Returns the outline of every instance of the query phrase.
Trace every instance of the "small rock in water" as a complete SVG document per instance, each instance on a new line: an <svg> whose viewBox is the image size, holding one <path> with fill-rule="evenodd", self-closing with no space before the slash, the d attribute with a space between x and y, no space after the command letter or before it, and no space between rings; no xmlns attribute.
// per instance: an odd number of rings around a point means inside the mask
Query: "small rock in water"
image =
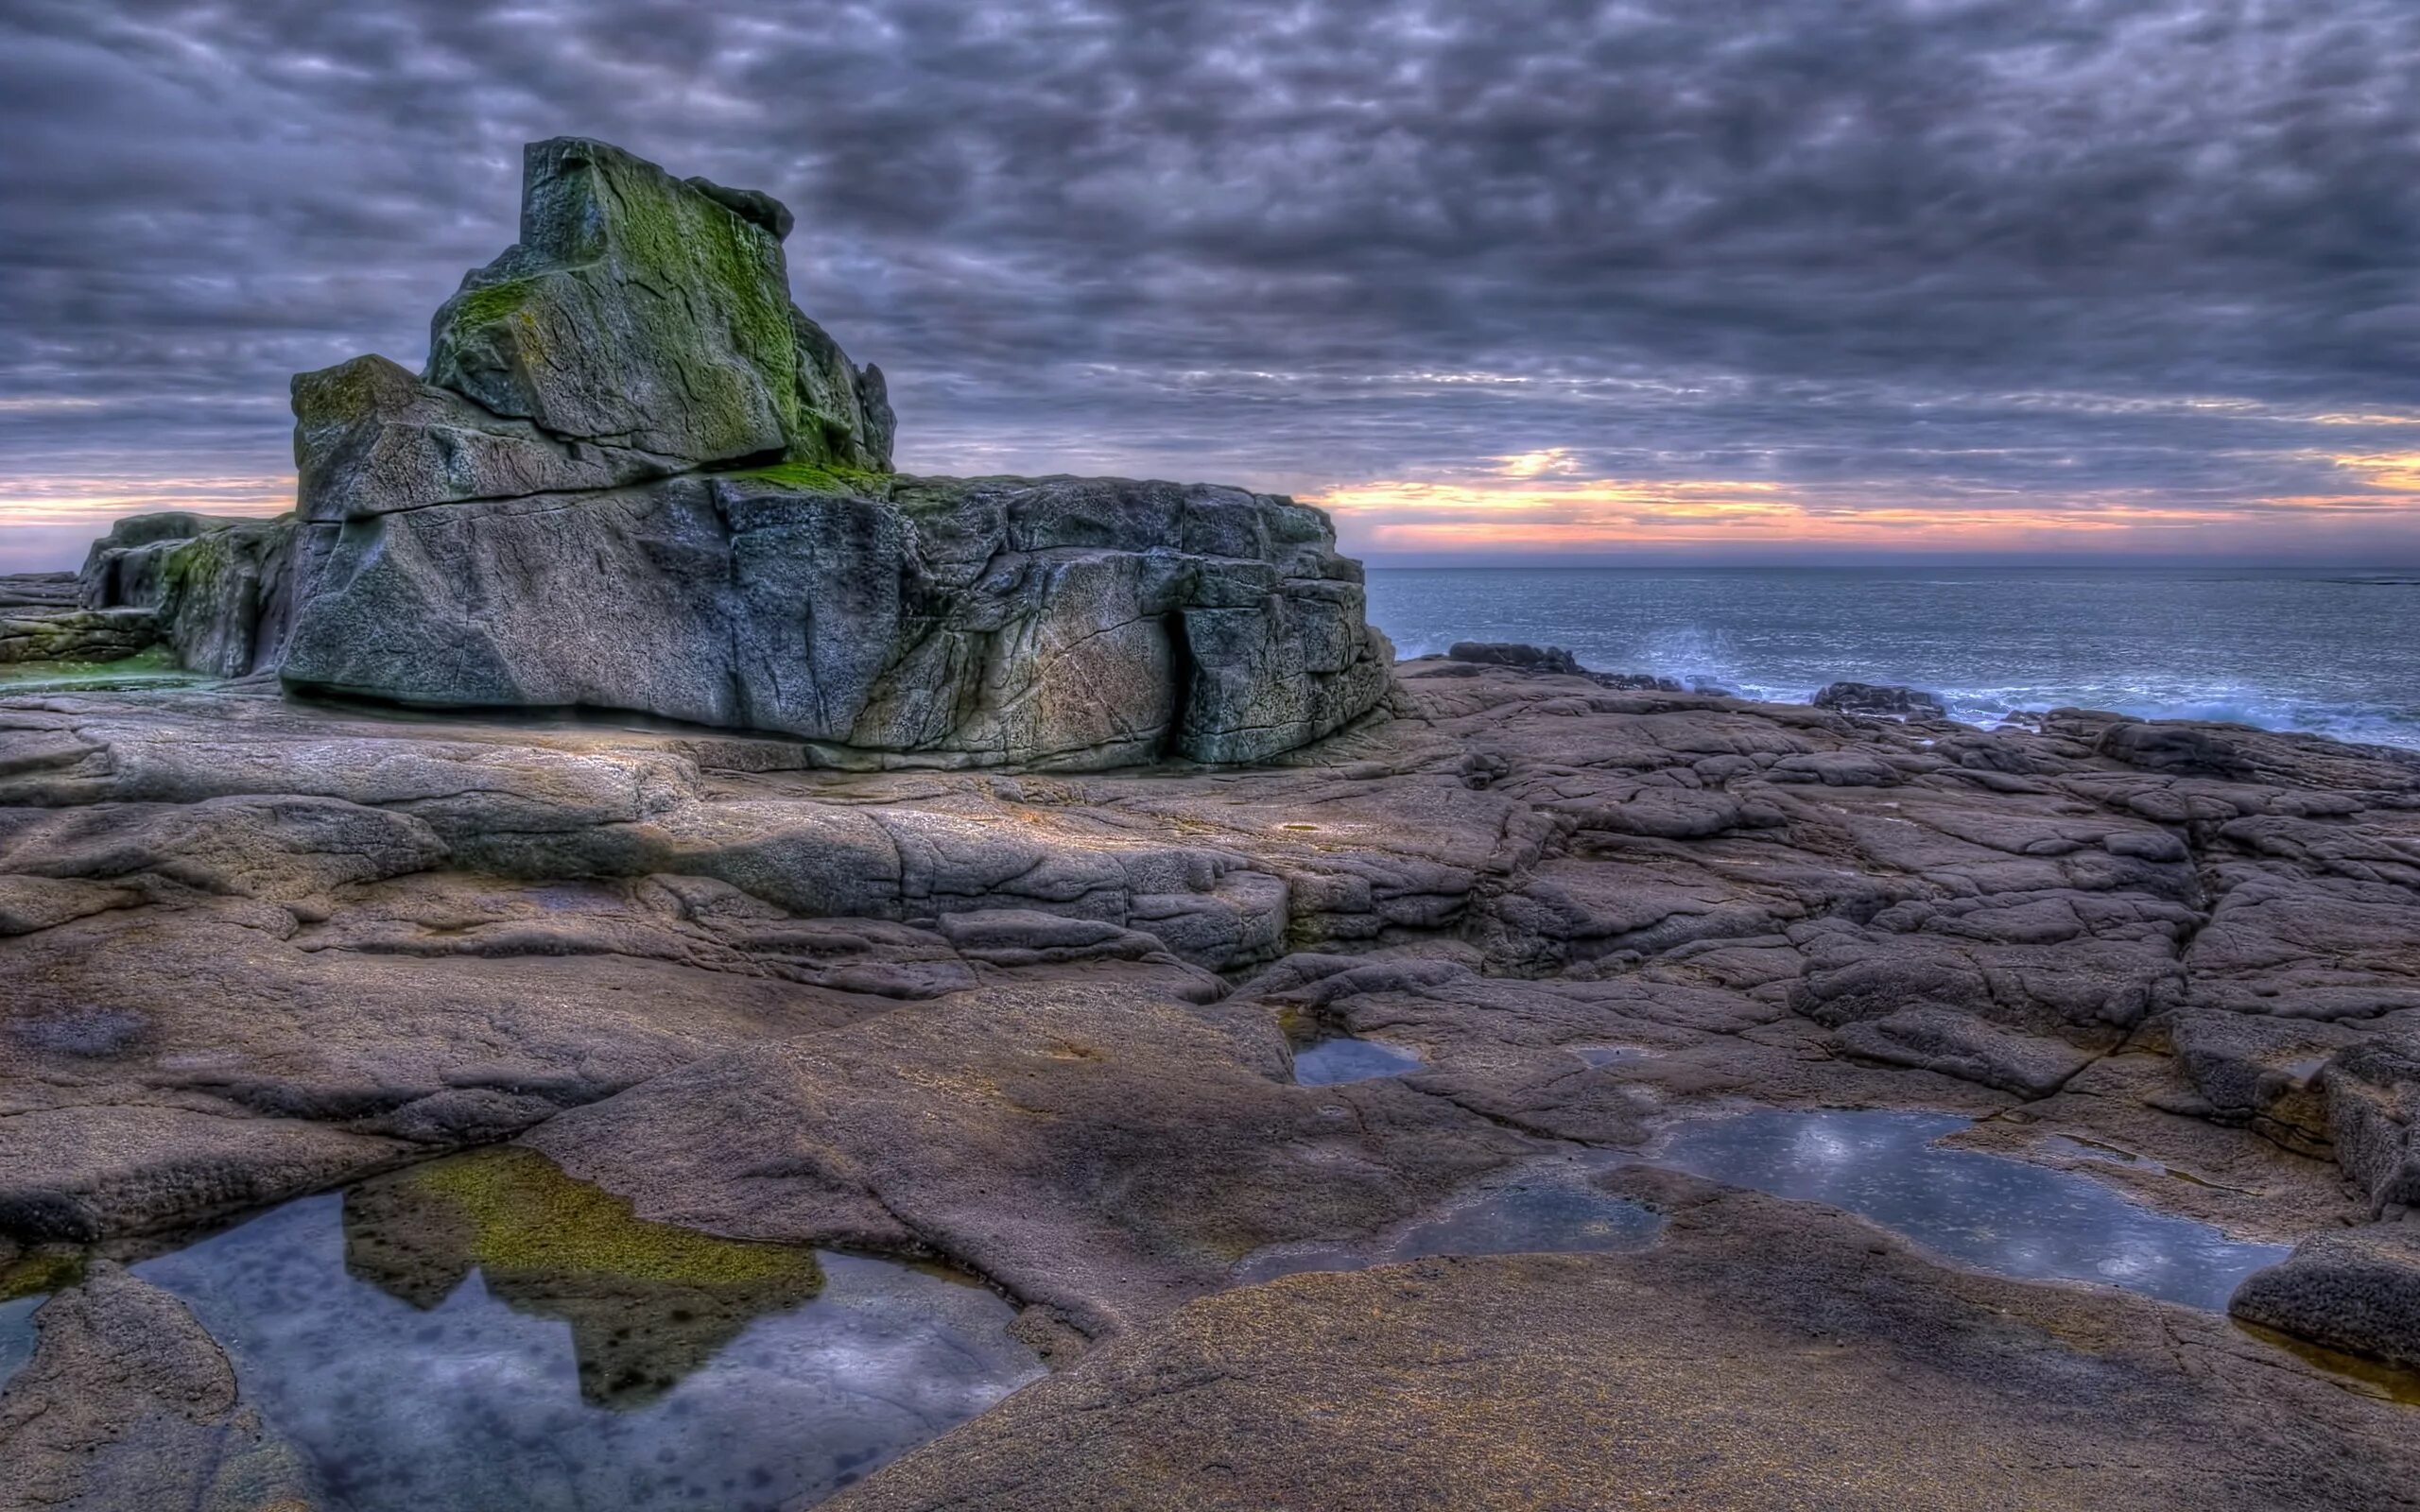
<svg viewBox="0 0 2420 1512"><path fill-rule="evenodd" d="M1817 707L1842 713L1909 718L1945 718L1946 711L1936 696L1905 686L1873 684L1852 681L1836 681L1821 689L1810 701Z"/></svg>

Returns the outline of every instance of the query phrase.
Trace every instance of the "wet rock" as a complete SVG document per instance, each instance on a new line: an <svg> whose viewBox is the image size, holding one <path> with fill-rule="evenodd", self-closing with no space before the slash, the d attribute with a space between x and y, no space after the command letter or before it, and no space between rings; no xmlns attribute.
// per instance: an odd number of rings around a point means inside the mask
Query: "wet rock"
<svg viewBox="0 0 2420 1512"><path fill-rule="evenodd" d="M1446 654L1452 662L1508 667L1516 670L1546 674L1584 675L1585 671L1568 650L1559 647L1545 647L1511 643L1457 642L1450 646Z"/></svg>
<svg viewBox="0 0 2420 1512"><path fill-rule="evenodd" d="M1871 714L1905 718L1946 718L1945 710L1936 696L1905 686L1873 684L1852 681L1836 681L1819 690L1810 700L1815 707L1847 713Z"/></svg>
<svg viewBox="0 0 2420 1512"><path fill-rule="evenodd" d="M1754 1508L2298 1509L2393 1504L2415 1461L2399 1407L2353 1395L2208 1316L2119 1294L2019 1283L1935 1268L1873 1229L1823 1211L1647 1176L1629 1188L1672 1211L1667 1242L1637 1255L1530 1255L1418 1262L1355 1273L1302 1275L1201 1300L1033 1386L828 1503L842 1512L1124 1505L1197 1509L1297 1504L1308 1486L1322 1508L1606 1506L1664 1503Z"/></svg>
<svg viewBox="0 0 2420 1512"><path fill-rule="evenodd" d="M2400 1221L2318 1234L2305 1240L2286 1262L2248 1277L2228 1303L2232 1315L2332 1349L2382 1360L2406 1368L2420 1368L2420 1224Z"/></svg>
<svg viewBox="0 0 2420 1512"><path fill-rule="evenodd" d="M0 1507L99 1512L170 1505L208 1512L251 1512L269 1507L302 1512L319 1503L313 1478L297 1454L245 1403L227 1356L181 1302L107 1261L95 1261L79 1284L57 1295L36 1314L41 1338L33 1358L0 1389Z"/></svg>

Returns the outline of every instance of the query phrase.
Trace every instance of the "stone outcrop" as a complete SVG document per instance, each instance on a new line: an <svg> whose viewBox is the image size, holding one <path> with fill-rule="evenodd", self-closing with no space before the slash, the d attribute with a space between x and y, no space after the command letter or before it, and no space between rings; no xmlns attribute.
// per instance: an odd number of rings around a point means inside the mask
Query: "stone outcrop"
<svg viewBox="0 0 2420 1512"><path fill-rule="evenodd" d="M318 558L334 541L334 530L301 524L290 516L268 520L168 512L121 519L90 551L78 576L81 600L92 613L142 612L150 634L125 654L162 644L186 670L230 679L276 665L294 620L299 589L313 578Z"/></svg>
<svg viewBox="0 0 2420 1512"><path fill-rule="evenodd" d="M1283 499L1210 487L1071 479L958 481L830 475L792 464L751 472L695 474L570 501L552 495L393 513L349 526L336 542L298 622L282 671L288 684L430 706L583 706L790 734L817 743L831 764L1114 765L1171 754L1212 763L1258 760L1334 730L1374 705L1389 678L1382 640L1365 627L1358 566L1337 555L1324 516Z"/></svg>
<svg viewBox="0 0 2420 1512"><path fill-rule="evenodd" d="M613 710L798 737L830 765L1103 766L1171 756L1218 763L1262 760L1338 730L1375 706L1389 685L1389 649L1366 624L1360 576L1318 509L1236 489L1111 479L908 478L890 471L893 420L879 369L859 368L789 301L782 242L793 217L769 196L682 180L603 143L559 138L527 151L521 240L440 308L423 374L369 355L294 380L299 509L278 522L240 524L182 515L121 522L83 573L85 604L144 610L184 667L227 677L276 669L289 687L424 707Z"/></svg>
<svg viewBox="0 0 2420 1512"><path fill-rule="evenodd" d="M156 615L144 609L119 608L95 610L38 608L23 610L0 609L0 662L48 661L74 662L112 662L134 655L151 646L159 637Z"/></svg>
<svg viewBox="0 0 2420 1512"><path fill-rule="evenodd" d="M569 1324L589 1401L641 1404L666 1390L617 1332L638 1321L679 1361L702 1360L759 1307L820 1296L819 1246L939 1259L980 1275L1061 1369L887 1469L839 1504L2214 1507L2393 1505L2414 1483L2408 1411L2213 1313L2100 1285L2040 1285L1962 1271L1833 1211L1718 1190L1631 1164L1691 1116L1753 1100L1970 1116L1957 1149L2053 1165L2241 1240L2306 1242L2242 1287L2237 1314L2331 1348L2416 1364L2410 1210L2420 1205L2420 757L2208 724L2054 710L2013 730L1968 729L1909 708L1913 723L1589 673L1565 654L1493 646L1392 669L1318 510L1211 486L1069 478L943 480L888 472L889 412L863 374L787 306L778 262L788 214L762 196L677 180L589 144L535 149L522 246L471 277L418 377L381 358L297 383L302 507L282 522L129 521L101 544L78 587L54 576L2 585L1 613L141 615L194 665L280 669L285 685L389 701L382 711L284 697L275 679L152 693L0 696L0 1295L50 1291L36 1346L1 1315L0 1460L39 1505L277 1505L314 1493L233 1365L182 1304L112 1263L233 1214L348 1187L348 1264L416 1306L450 1294L475 1267L498 1296ZM1340 1263L1504 1239L1497 1199L1651 1209L1653 1247L1635 1254L1488 1254L1249 1284L1313 1252ZM1303 1086L1295 1047L1341 1032L1403 1052L1397 1074ZM428 719L412 704L632 710L684 722ZM602 1275L554 1219L585 1210L612 1238ZM1168 753L1210 762L1283 757L1241 773L1165 765L1076 774ZM657 298L664 279L702 280L703 302ZM645 369L626 392L581 365Z"/></svg>

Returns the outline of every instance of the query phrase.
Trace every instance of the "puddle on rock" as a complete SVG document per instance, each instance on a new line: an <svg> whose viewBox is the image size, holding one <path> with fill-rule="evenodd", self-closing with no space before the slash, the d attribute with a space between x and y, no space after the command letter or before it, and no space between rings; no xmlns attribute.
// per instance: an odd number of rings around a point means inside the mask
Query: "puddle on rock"
<svg viewBox="0 0 2420 1512"><path fill-rule="evenodd" d="M2087 1176L2037 1166L2011 1158L1938 1146L1937 1140L1971 1125L1963 1116L1884 1111L1758 1109L1680 1124L1649 1160L1726 1184L1826 1204L1859 1214L1952 1260L2017 1278L2068 1278L2115 1286L2218 1312L2245 1275L2286 1259L2290 1246L2235 1241L2212 1226L2146 1209Z"/></svg>
<svg viewBox="0 0 2420 1512"><path fill-rule="evenodd" d="M980 1285L932 1267L789 1246L735 1242L635 1218L628 1202L568 1177L535 1153L507 1147L430 1162L333 1194L303 1198L132 1269L182 1298L231 1356L249 1401L313 1463L334 1506L347 1512L419 1512L431 1506L770 1509L818 1500L971 1417L1044 1371L1034 1352L1007 1334L1014 1308ZM0 1313L0 1351L7 1348L10 1305Z"/></svg>
<svg viewBox="0 0 2420 1512"><path fill-rule="evenodd" d="M1295 1082L1301 1086L1330 1085L1400 1075L1421 1068L1426 1063L1414 1053L1382 1042L1337 1034L1314 1040L1294 1050Z"/></svg>
<svg viewBox="0 0 2420 1512"><path fill-rule="evenodd" d="M2333 1377L2347 1390L2402 1406L2420 1406L2420 1372L2330 1349L2282 1332L2238 1318L2231 1320L2235 1329L2277 1349L2290 1353Z"/></svg>
<svg viewBox="0 0 2420 1512"><path fill-rule="evenodd" d="M21 1256L13 1263L0 1266L0 1388L31 1358L37 1339L32 1316L52 1291L80 1280L84 1263L79 1253L45 1247Z"/></svg>
<svg viewBox="0 0 2420 1512"><path fill-rule="evenodd" d="M1591 1152L1524 1165L1376 1239L1358 1242L1320 1242L1272 1246L1247 1257L1235 1270L1238 1284L1309 1271L1352 1270L1433 1256L1634 1250L1653 1243L1663 1219L1648 1207L1597 1188L1592 1178L1607 1167L1603 1156Z"/></svg>
<svg viewBox="0 0 2420 1512"><path fill-rule="evenodd" d="M31 1357L37 1337L31 1317L44 1298L38 1296L0 1302L0 1387L5 1387L8 1382Z"/></svg>

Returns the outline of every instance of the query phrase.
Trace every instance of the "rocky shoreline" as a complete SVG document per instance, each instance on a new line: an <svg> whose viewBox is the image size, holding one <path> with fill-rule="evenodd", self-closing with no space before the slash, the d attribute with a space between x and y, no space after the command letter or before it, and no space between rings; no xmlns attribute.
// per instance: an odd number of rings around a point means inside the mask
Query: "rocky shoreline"
<svg viewBox="0 0 2420 1512"><path fill-rule="evenodd" d="M1676 1120L1737 1105L1944 1108L1979 1119L1961 1143L2088 1175L2137 1202L2304 1250L2247 1291L2246 1315L2329 1346L2408 1362L2411 967L2409 877L2420 765L2312 738L2059 713L2035 732L1602 688L1579 676L1409 662L1383 709L1321 744L1249 772L1184 764L1091 775L831 771L801 743L729 733L373 715L296 702L263 685L0 701L0 988L13 1057L0 1125L0 1219L23 1274L71 1252L137 1256L193 1225L467 1146L512 1140L664 1221L731 1238L945 1257L1014 1298L1087 1416L1180 1366L1176 1340L1248 1325L1213 1306L1245 1258L1273 1246L1378 1233L1549 1147L1641 1151ZM1364 1365L1509 1327L1465 1295L1495 1284L1547 1338L1588 1287L1709 1285L1700 1304L1766 1296L1772 1249L1852 1262L1876 1243L1932 1331L2028 1299L2019 1356L2196 1385L2216 1435L2270 1425L2227 1463L2290 1480L2326 1456L2280 1434L2352 1434L2329 1461L2360 1494L2237 1488L2118 1496L2126 1476L2031 1471L2014 1505L2379 1505L2407 1466L2399 1406L2190 1311L2096 1288L1968 1280L1817 1209L1650 1185L1670 1230L1641 1256L1443 1263L1266 1283L1265 1305L1352 1313L1443 1284ZM866 1486L867 1505L947 1505L973 1455L1005 1485L1131 1485L1139 1504L1243 1505L1315 1447L1273 1416L1204 1455L1242 1468L1236 1501L1185 1500L1123 1436L1028 1427L1064 1392L976 1422ZM1290 1048L1324 1031L1379 1038L1421 1057L1411 1074L1325 1088L1290 1082ZM1401 1504L1427 1462L1355 1456L1322 1437L1335 1505ZM1668 1273L1701 1203L1740 1203L1788 1233ZM1644 1322L1599 1367L1649 1393L1670 1347L1739 1357L1745 1339L1665 1338ZM1954 1420L1962 1446L2016 1444L2012 1406L2049 1388L1994 1377L1972 1388L2014 1394ZM1425 1423L1486 1467L1496 1418L1465 1411L1447 1374ZM2079 1353L2067 1332L2083 1315L2184 1354ZM1558 1469L1543 1505L1679 1471ZM1898 1371L1899 1345L1838 1368ZM1284 1323L1258 1369L1288 1369ZM1564 1402L1576 1434L1603 1402Z"/></svg>
<svg viewBox="0 0 2420 1512"><path fill-rule="evenodd" d="M2396 1507L2420 1500L2409 1368L2419 1361L2420 757L2310 737L2070 710L1981 730L1903 691L1844 687L1820 706L1761 705L1500 645L1393 663L1318 511L1245 490L1102 480L922 480L891 474L880 387L749 284L707 366L744 380L717 422L658 404L633 421L592 381L536 392L526 344L600 331L588 349L678 388L697 352L609 273L525 228L525 242L446 305L427 374L354 365L298 382L304 508L280 523L127 522L81 576L0 583L0 612L64 627L73 615L143 615L193 686L0 693L0 1293L39 1333L0 1386L0 1506L366 1507L215 1296L159 1268L233 1222L342 1191L333 1277L431 1314L466 1285L579 1332L579 1399L657 1404L767 1311L816 1305L815 1254L897 1257L976 1280L1015 1317L961 1395L783 1484L681 1491L698 1503L854 1507ZM1747 1110L1940 1113L1971 1191L1903 1173L1879 1188L1685 1175L1668 1142ZM2146 1295L2167 1255L2135 1233L2081 1269L2027 1265L2024 1235L2081 1221L1987 1183L1999 1171L2156 1218L2182 1246L2297 1246L2217 1311ZM579 143L531 149L537 220L598 172L775 271L786 211ZM1802 1176L1878 1159L1810 1125L1786 1157ZM1989 1275L1923 1234L1999 1233ZM1361 1072L1305 1075L1319 1044L1368 1041ZM499 1459L486 1505L526 1497Z"/></svg>

